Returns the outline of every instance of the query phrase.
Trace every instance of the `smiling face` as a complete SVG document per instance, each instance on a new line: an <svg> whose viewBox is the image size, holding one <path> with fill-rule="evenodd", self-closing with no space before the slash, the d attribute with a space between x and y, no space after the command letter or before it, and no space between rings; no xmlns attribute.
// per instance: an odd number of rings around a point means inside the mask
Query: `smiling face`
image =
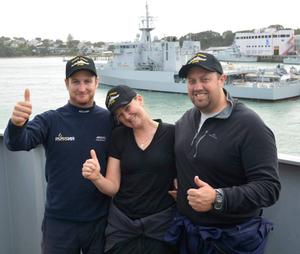
<svg viewBox="0 0 300 254"><path fill-rule="evenodd" d="M67 79L65 81L66 86L69 92L70 99L69 97L69 99L71 104L75 106L85 108L93 106L94 101L94 97L98 84L99 81L95 75L88 71L78 71L71 76Z"/></svg>
<svg viewBox="0 0 300 254"><path fill-rule="evenodd" d="M194 67L187 73L187 84L188 94L192 102L201 112L209 114L210 113L218 112L222 109L227 105L226 99L223 90L224 83L226 79L226 75L221 75L215 72L211 72L199 67Z"/></svg>
<svg viewBox="0 0 300 254"><path fill-rule="evenodd" d="M130 128L139 128L144 125L143 124L145 117L145 112L143 107L142 104L143 98L139 95L137 95L130 103L115 110L114 114L118 120L119 121L124 125Z"/></svg>

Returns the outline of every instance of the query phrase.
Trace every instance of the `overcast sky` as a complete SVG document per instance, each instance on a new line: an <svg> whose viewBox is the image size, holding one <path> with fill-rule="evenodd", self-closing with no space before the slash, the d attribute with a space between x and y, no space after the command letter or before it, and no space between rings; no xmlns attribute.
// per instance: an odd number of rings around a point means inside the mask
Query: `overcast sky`
<svg viewBox="0 0 300 254"><path fill-rule="evenodd" d="M36 37L65 40L70 33L77 40L88 40L93 42L102 41L126 41L133 40L138 32L139 18L145 15L145 0L27 0L1 0L0 29L0 36L15 37L23 37L28 40ZM291 28L300 28L300 0L294 0L285 1L257 0L148 0L150 14L156 18L155 29L151 35L160 37L173 35L179 37L191 32L195 33L208 30L212 30L221 33L227 30L234 31L266 27L272 24L279 24Z"/></svg>

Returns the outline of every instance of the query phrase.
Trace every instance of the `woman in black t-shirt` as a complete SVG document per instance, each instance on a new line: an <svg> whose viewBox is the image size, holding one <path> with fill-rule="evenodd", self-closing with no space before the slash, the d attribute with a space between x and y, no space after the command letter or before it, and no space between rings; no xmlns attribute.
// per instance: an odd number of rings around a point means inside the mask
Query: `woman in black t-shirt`
<svg viewBox="0 0 300 254"><path fill-rule="evenodd" d="M176 175L173 149L174 145L174 126L160 121L151 119L143 107L143 98L130 88L126 86L117 86L108 91L106 99L106 106L122 125L114 129L109 154L106 176L104 177L99 165L97 156L94 150L91 150L91 158L83 164L82 173L84 177L92 181L99 190L113 198L108 218L108 225L106 231L106 253L123 254L147 253L160 254L177 253L175 249L164 241L164 235L170 224L174 211L174 200L168 193L172 188L174 179Z"/></svg>

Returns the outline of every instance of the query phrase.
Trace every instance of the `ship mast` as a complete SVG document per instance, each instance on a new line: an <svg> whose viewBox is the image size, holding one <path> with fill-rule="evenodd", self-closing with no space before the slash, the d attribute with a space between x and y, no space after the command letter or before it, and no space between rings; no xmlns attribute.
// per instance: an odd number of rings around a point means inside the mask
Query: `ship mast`
<svg viewBox="0 0 300 254"><path fill-rule="evenodd" d="M146 16L141 18L141 28L140 26L139 30L142 31L141 42L143 43L147 43L151 42L151 36L150 32L155 28L153 26L152 28L153 18L152 16L149 16L148 4L146 1Z"/></svg>

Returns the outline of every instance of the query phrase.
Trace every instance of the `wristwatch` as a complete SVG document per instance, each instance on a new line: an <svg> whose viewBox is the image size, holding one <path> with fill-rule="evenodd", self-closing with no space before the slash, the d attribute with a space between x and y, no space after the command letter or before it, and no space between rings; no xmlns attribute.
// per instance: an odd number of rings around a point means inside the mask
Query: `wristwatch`
<svg viewBox="0 0 300 254"><path fill-rule="evenodd" d="M216 193L216 198L213 204L213 208L214 210L218 211L222 210L223 206L224 199L224 195L223 190L219 188L220 189L215 189Z"/></svg>

